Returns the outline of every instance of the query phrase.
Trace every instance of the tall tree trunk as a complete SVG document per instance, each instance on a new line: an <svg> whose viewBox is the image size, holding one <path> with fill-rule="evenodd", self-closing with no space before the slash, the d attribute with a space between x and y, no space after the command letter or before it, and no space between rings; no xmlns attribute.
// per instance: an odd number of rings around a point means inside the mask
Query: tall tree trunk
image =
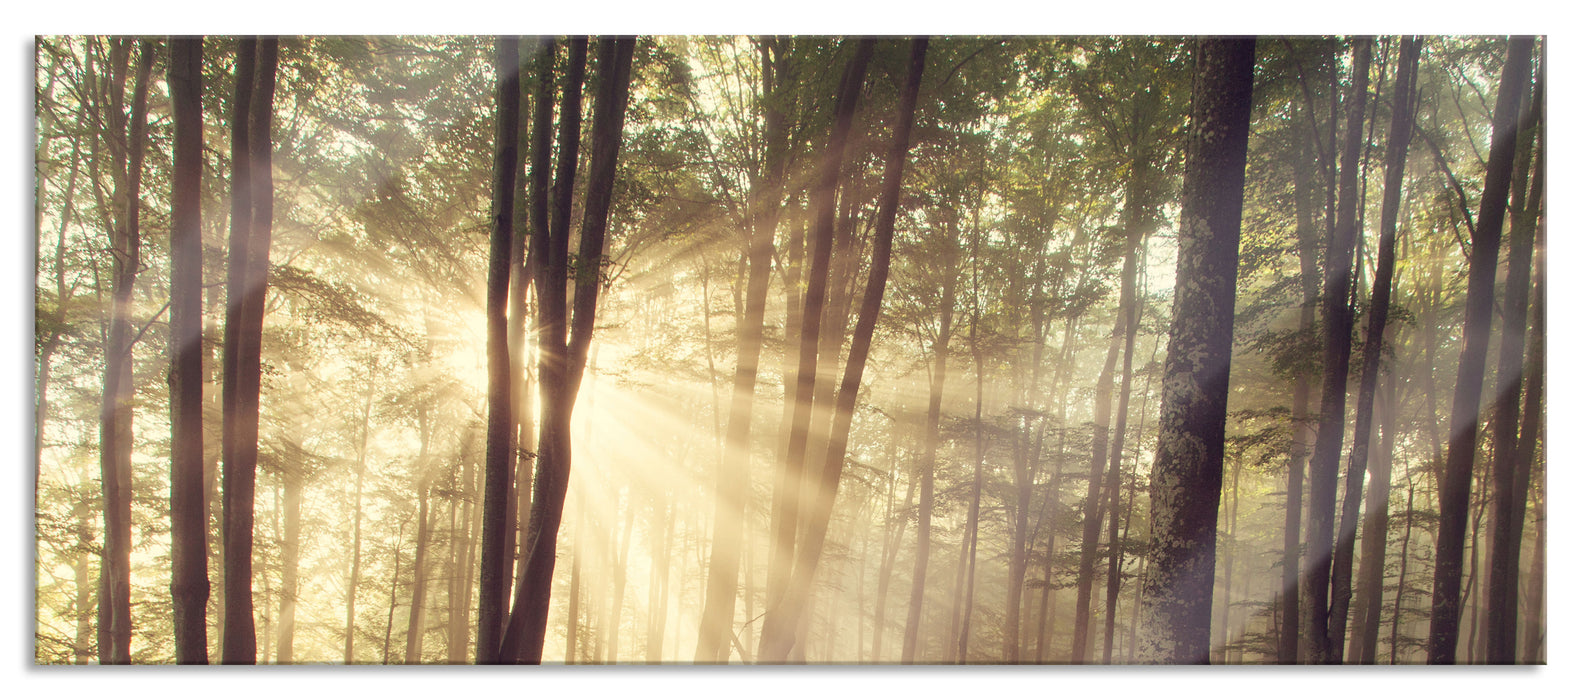
<svg viewBox="0 0 1582 700"><path fill-rule="evenodd" d="M573 278L575 301L568 315L564 281L568 276L569 232L577 134L580 127L580 95L586 39L571 39L572 58L561 113L561 147L555 206L546 237L535 243L546 247L535 275L539 304L541 419L537 469L534 475L532 510L529 514L527 564L513 601L510 624L497 659L535 664L541 662L558 538L570 468L570 418L586 365L594 327L608 219L627 103L634 39L606 39L600 42L598 57L598 90L593 117L592 148L576 269ZM546 162L535 154L535 164Z"/></svg>
<svg viewBox="0 0 1582 700"><path fill-rule="evenodd" d="M267 287L272 218L271 132L278 43L276 39L239 39L232 135L233 176L232 223L228 260L227 305L225 336L224 429L225 617L222 664L255 664L257 646L253 617L252 574L253 508L258 452L259 394L261 379L261 333Z"/></svg>
<svg viewBox="0 0 1582 700"><path fill-rule="evenodd" d="M1387 325L1395 263L1395 237L1407 148L1413 128L1415 109L1415 75L1420 43L1408 37L1402 39L1394 93L1392 121L1386 155L1386 175L1383 193L1379 250L1370 298L1367 324L1368 334L1365 340L1351 455L1348 463L1341 521L1334 549L1325 663L1341 663L1346 639L1346 628L1352 592L1352 575L1359 508L1362 501L1363 477L1368 461L1368 449L1375 431L1372 416L1383 348L1389 329Z"/></svg>
<svg viewBox="0 0 1582 700"><path fill-rule="evenodd" d="M1358 593L1359 607L1348 662L1354 664L1376 664L1379 629L1382 619L1384 562L1388 536L1389 496L1391 492L1393 456L1396 434L1399 395L1395 372L1385 376L1385 392L1380 402L1383 438L1380 442L1380 452L1371 457L1366 510L1363 527L1362 554L1358 575Z"/></svg>
<svg viewBox="0 0 1582 700"><path fill-rule="evenodd" d="M1358 175L1373 37L1356 37L1352 51L1352 91L1347 100L1347 125L1338 181L1338 201L1333 232L1326 249L1323 296L1323 370L1317 433L1309 469L1308 517L1302 600L1306 616L1304 660L1311 664L1328 662L1332 657L1328 648L1329 588L1334 539L1334 519L1340 456L1344 430L1346 387L1350 363L1353 313L1347 299L1352 280L1352 263L1358 228Z"/></svg>
<svg viewBox="0 0 1582 700"><path fill-rule="evenodd" d="M392 556L393 562L392 573L387 601L387 616L381 656L381 663L388 666L391 662L390 645L394 623L397 594L400 578L400 554L405 522L398 524L397 536L395 544L392 548Z"/></svg>
<svg viewBox="0 0 1582 700"><path fill-rule="evenodd" d="M568 587L568 619L566 635L565 665L578 664L580 656L581 622L580 606L582 594L581 571L586 557L583 546L583 539L588 536L587 517L579 494L577 504L577 516L572 537L572 565Z"/></svg>
<svg viewBox="0 0 1582 700"><path fill-rule="evenodd" d="M1545 497L1541 492L1535 500L1534 511L1536 532L1532 567L1528 574L1528 584L1527 599L1529 607L1523 622L1525 628L1523 643L1523 662L1533 664L1544 663L1546 656L1544 645L1545 633L1545 588L1546 544Z"/></svg>
<svg viewBox="0 0 1582 700"><path fill-rule="evenodd" d="M721 462L717 474L715 511L707 587L694 662L701 663L725 663L730 650L729 640L741 567L741 536L750 489L752 411L763 339L765 310L774 248L774 235L779 219L782 180L786 165L788 124L781 103L788 91L783 51L772 51L771 46L778 48L778 40L764 38L761 42L766 153L761 175L753 181L754 191L749 193L751 233L746 257L748 270L744 317L737 338L737 364L725 437L727 459Z"/></svg>
<svg viewBox="0 0 1582 700"><path fill-rule="evenodd" d="M1284 533L1282 562L1281 619L1277 658L1280 664L1296 664L1300 657L1300 577L1302 502L1305 463L1313 437L1310 413L1311 401L1311 379L1309 371L1299 367L1293 380L1292 433L1286 478ZM1305 339L1314 325L1320 279L1316 260L1319 243L1313 215L1312 152L1298 147L1298 156L1293 166L1296 193L1297 244L1303 300L1299 317L1298 336Z"/></svg>
<svg viewBox="0 0 1582 700"><path fill-rule="evenodd" d="M801 308L800 346L792 415L784 464L775 485L771 511L772 556L769 569L767 610L759 645L758 658L784 661L793 644L801 613L786 606L794 568L801 507L799 495L808 443L820 333L835 225L835 191L856 105L874 43L873 39L858 40L855 51L841 79L835 111L835 122L811 198L817 220L812 235L807 292Z"/></svg>
<svg viewBox="0 0 1582 700"><path fill-rule="evenodd" d="M427 553L431 531L429 506L431 498L431 491L426 483L419 486L418 531L416 535L411 602L409 608L405 650L402 662L409 665L422 663L422 639L424 631L427 578Z"/></svg>
<svg viewBox="0 0 1582 700"><path fill-rule="evenodd" d="M1218 627L1219 631L1217 643L1217 662L1222 665L1228 663L1230 637L1229 633L1231 617L1230 610L1232 603L1232 582L1234 578L1235 555L1237 546L1236 534L1239 505L1239 483L1242 465L1239 457L1233 464L1231 486L1229 490L1230 506L1226 514L1226 530L1224 562L1224 574L1221 591L1222 596L1219 608L1220 621Z"/></svg>
<svg viewBox="0 0 1582 700"><path fill-rule="evenodd" d="M1143 158L1133 159L1127 190L1126 240L1119 302L1104 363L1095 387L1094 412L1094 427L1083 521L1083 537L1077 575L1076 611L1071 661L1077 664L1085 663L1090 645L1089 626L1092 609L1093 576L1097 565L1099 539L1103 528L1104 507L1102 501L1106 460L1113 411L1114 374L1117 361L1124 343L1130 353L1135 300L1136 254L1142 232L1141 226L1143 194ZM1124 422L1118 431L1117 450L1123 441ZM1118 461L1111 478L1118 477ZM1123 394L1122 413L1126 402Z"/></svg>
<svg viewBox="0 0 1582 700"><path fill-rule="evenodd" d="M304 459L299 459L296 464L285 465L282 476L283 484L283 508L284 532L281 550L281 599L277 635L276 664L294 664L294 637L296 624L296 607L299 595L299 575L301 536L301 513L306 464Z"/></svg>
<svg viewBox="0 0 1582 700"><path fill-rule="evenodd" d="M760 661L784 662L791 647L790 624L806 618L814 574L822 552L846 455L856 400L881 308L888 275L896 216L919 88L926 58L927 38L918 38L911 41L910 66L902 93L893 140L887 153L870 268L848 358L836 398L828 448L811 507L805 541L797 548L792 580L781 606L771 605L760 645ZM863 74L873 41L862 40L847 79L853 102L863 81ZM846 113L845 128L837 125L837 132L850 127L850 113ZM771 628L770 620L776 620L786 627ZM815 308L811 296L807 309Z"/></svg>
<svg viewBox="0 0 1582 700"><path fill-rule="evenodd" d="M1410 548L1412 531L1415 518L1413 507L1415 495L1415 486L1408 471L1408 494L1405 513L1406 526L1402 539L1400 558L1400 565L1392 611L1390 665L1398 664L1400 650L1399 635L1407 573L1410 566Z"/></svg>
<svg viewBox="0 0 1582 700"><path fill-rule="evenodd" d="M175 125L171 193L170 371L171 407L171 549L173 618L177 664L207 664L206 608L209 597L204 488L201 205L202 151L204 142L201 106L202 37L169 39L168 81Z"/></svg>
<svg viewBox="0 0 1582 700"><path fill-rule="evenodd" d="M1522 117L1511 201L1512 229L1502 315L1503 323L1493 421L1493 522L1490 554L1488 664L1515 664L1518 614L1519 570L1522 525L1525 518L1526 477L1518 463L1518 413L1523 370L1535 228L1539 205L1543 195L1545 159L1541 149L1531 170L1531 194L1527 193L1528 166L1533 163L1533 149L1543 108L1543 69L1540 65L1537 84Z"/></svg>
<svg viewBox="0 0 1582 700"><path fill-rule="evenodd" d="M624 527L612 555L612 565L613 571L609 604L609 610L604 631L607 639L604 662L610 664L616 663L619 659L619 636L627 579L633 528L637 508L629 496ZM618 497L613 497L612 502L619 503Z"/></svg>
<svg viewBox="0 0 1582 700"><path fill-rule="evenodd" d="M1076 316L1067 315L1063 332L1061 350L1057 357L1058 372L1052 394L1054 404L1058 406L1056 423L1059 427L1055 453L1055 465L1048 484L1050 505L1045 508L1050 514L1049 536L1044 557L1043 578L1044 584L1041 595L1037 646L1035 654L1039 663L1048 662L1049 629L1047 625L1052 607L1058 604L1055 588L1052 583L1052 571L1055 548L1055 539L1058 535L1062 509L1061 486L1065 461L1066 419L1070 379L1074 362L1074 349L1072 343L1076 322ZM1082 235L1079 231L1077 239L1082 241ZM1055 598L1053 606L1050 598Z"/></svg>
<svg viewBox="0 0 1582 700"><path fill-rule="evenodd" d="M101 561L99 654L100 664L130 664L130 598L132 405L133 401L131 301L136 274L141 264L139 220L148 81L154 60L152 42L141 41L130 122L123 114L121 104L125 89L125 67L131 51L131 39L119 40L113 62L110 140L115 163L114 223L111 234L112 272L112 304L110 328L105 348L105 375L100 417L101 438L100 451L105 540Z"/></svg>
<svg viewBox="0 0 1582 700"><path fill-rule="evenodd" d="M1440 483L1440 523L1436 545L1433 601L1429 647L1429 663L1454 664L1459 628L1458 614L1472 470L1477 447L1478 417L1491 324L1493 285L1517 139L1516 117L1530 76L1532 37L1514 37L1510 39L1497 97L1485 183L1472 245L1462 351L1452 409L1450 441L1446 454L1445 477Z"/></svg>
<svg viewBox="0 0 1582 700"><path fill-rule="evenodd" d="M984 450L982 405L984 381L983 358L978 336L980 316L975 307L970 332L976 378L973 492L968 511L961 566L965 571L966 588L961 601L963 612L959 635L955 642L955 659L962 664L968 663L970 642L971 619L975 604L976 569L983 484ZM974 307L978 304L977 266L978 231L975 226L973 243L974 273Z"/></svg>
<svg viewBox="0 0 1582 700"><path fill-rule="evenodd" d="M669 568L670 539L674 532L675 516L672 494L667 492L654 499L649 533L650 557L649 598L647 612L647 632L645 642L645 661L651 665L663 662L663 638L668 610Z"/></svg>
<svg viewBox="0 0 1582 700"><path fill-rule="evenodd" d="M1113 656L1116 610L1120 589L1125 543L1120 537L1120 509L1121 467L1128 417L1136 334L1141 312L1137 299L1138 273L1138 251L1143 233L1140 223L1134 222L1123 268L1122 311L1124 322L1124 347L1113 443L1110 447L1108 476L1106 490L1109 496L1109 556L1106 593L1104 643L1102 662L1110 665ZM1132 164L1135 172L1147 165L1140 158ZM1141 198L1143 194L1139 191L1133 193L1133 197ZM1139 190L1143 187L1139 181L1134 187ZM1143 213L1139 210L1135 215L1140 219Z"/></svg>
<svg viewBox="0 0 1582 700"><path fill-rule="evenodd" d="M520 165L518 135L521 103L519 47L516 37L501 37L495 41L496 117L490 247L486 302L489 387L483 506L477 649L477 664L497 664L501 629L506 616L505 602L510 588L508 560L511 476L515 462L513 446L516 430L513 373L511 369L507 304L509 297L513 247L512 224L517 195L516 177Z"/></svg>
<svg viewBox="0 0 1582 700"><path fill-rule="evenodd" d="M874 609L874 632L869 659L874 663L884 663L883 646L887 633L885 622L887 609L887 597L894 568L895 559L899 552L905 533L905 513L911 510L918 481L916 471L908 471L907 485L900 509L889 509L886 521L894 531L885 535L885 550L882 556L878 578ZM892 438L890 450L891 472L891 498L893 498L894 480L895 444Z"/></svg>
<svg viewBox="0 0 1582 700"><path fill-rule="evenodd" d="M352 553L347 577L346 620L343 638L344 643L343 656L345 665L351 665L355 661L354 648L355 639L356 597L361 575L361 549L362 505L368 446L369 426L374 393L371 382L368 388L362 413L362 425L357 453L352 536Z"/></svg>
<svg viewBox="0 0 1582 700"><path fill-rule="evenodd" d="M1186 162L1175 301L1165 368L1157 457L1151 476L1149 570L1143 581L1141 660L1153 663L1207 663L1215 560L1215 528L1222 477L1225 415L1230 368L1237 260L1256 40L1248 39L1199 39L1195 50L1197 71Z"/></svg>
<svg viewBox="0 0 1582 700"><path fill-rule="evenodd" d="M1518 490L1513 502L1525 505L1532 482L1538 481L1537 490L1533 495L1535 536L1532 568L1528 575L1527 603L1523 612L1524 639L1521 658L1523 663L1542 663L1544 656L1541 646L1543 636L1545 532L1544 504L1546 499L1543 483L1542 463L1539 471L1534 471L1537 441L1544 426L1543 396L1545 357L1545 338L1546 276L1544 233L1540 230L1536 241L1532 309L1533 319L1528 353L1522 425L1517 450L1515 485ZM1519 542L1522 533L1518 530L1510 535Z"/></svg>

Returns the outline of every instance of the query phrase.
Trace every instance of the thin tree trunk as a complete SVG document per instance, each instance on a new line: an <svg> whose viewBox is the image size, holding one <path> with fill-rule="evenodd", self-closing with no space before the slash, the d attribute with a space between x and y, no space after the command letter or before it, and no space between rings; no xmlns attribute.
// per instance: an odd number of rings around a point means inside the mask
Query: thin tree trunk
<svg viewBox="0 0 1582 700"><path fill-rule="evenodd" d="M1076 320L1075 316L1067 316L1057 365L1060 369L1055 382L1057 390L1053 392L1054 402L1058 407L1057 423L1059 428L1054 469L1048 484L1052 505L1047 508L1050 513L1049 539L1046 548L1043 573L1044 585L1041 596L1036 656L1039 663L1048 662L1049 635L1053 633L1047 630L1051 606L1051 598L1055 598L1054 605L1059 605L1052 579L1052 570L1055 547L1055 538L1058 534L1059 516L1062 510L1061 501L1061 486L1065 461L1066 422L1070 377L1074 363L1074 350L1072 343Z"/></svg>
<svg viewBox="0 0 1582 700"><path fill-rule="evenodd" d="M393 564L387 604L387 616L381 658L381 664L390 665L390 645L393 629L398 587L400 579L400 558L401 544L404 533L404 521L398 525L397 539L392 550Z"/></svg>
<svg viewBox="0 0 1582 700"><path fill-rule="evenodd" d="M1329 613L1329 589L1335 530L1334 520L1341 445L1344 435L1346 384L1350 364L1353 312L1347 301L1352 279L1352 264L1358 229L1358 174L1373 37L1356 37L1352 52L1352 91L1347 101L1347 125L1338 183L1338 200L1333 233L1326 250L1323 296L1323 369L1318 427L1309 469L1308 517L1302 598L1306 619L1304 661L1310 664L1331 662L1328 631Z"/></svg>
<svg viewBox="0 0 1582 700"><path fill-rule="evenodd" d="M362 425L357 453L352 536L352 557L349 563L343 657L345 665L351 665L354 661L356 596L361 574L361 552L362 500L364 488L370 419L374 393L371 383L367 390L362 416Z"/></svg>
<svg viewBox="0 0 1582 700"><path fill-rule="evenodd" d="M1363 347L1363 356L1352 448L1347 470L1341 522L1334 550L1325 663L1341 663L1346 638L1346 628L1352 593L1352 575L1359 508L1362 501L1363 475L1368 462L1368 449L1375 432L1372 415L1383 347L1389 331L1387 314L1390 304L1395 262L1395 237L1407 148L1413 128L1415 109L1415 76L1420 44L1410 38L1403 38L1397 70L1389 143L1387 147L1379 248L1367 319L1368 334Z"/></svg>
<svg viewBox="0 0 1582 700"><path fill-rule="evenodd" d="M856 400L882 304L889 268L895 221L927 46L926 37L911 41L911 63L902 92L893 140L887 153L870 270L847 361L835 402L833 424L829 429L829 442L809 514L806 539L796 551L796 560L783 605L771 605L761 645L760 660L783 663L790 648L789 623L806 620L814 573L822 552L846 455ZM861 40L842 95L844 106L854 109L855 91L860 87L873 40ZM839 132L850 128L850 110L837 109L846 127L836 126ZM807 309L817 308L810 293ZM772 633L770 620L777 620L776 630ZM800 368L807 369L806 353ZM834 140L844 142L844 136Z"/></svg>
<svg viewBox="0 0 1582 700"><path fill-rule="evenodd" d="M113 62L110 140L115 163L114 223L111 234L112 272L112 305L110 329L105 347L105 375L100 417L101 436L100 449L105 541L101 561L99 654L100 664L130 664L130 602L132 405L133 401L131 298L140 261L139 219L148 81L153 62L152 42L141 42L130 123L122 113L121 104L125 89L125 67L131 51L130 38L119 42Z"/></svg>
<svg viewBox="0 0 1582 700"><path fill-rule="evenodd" d="M409 610L403 663L410 665L422 663L422 641L424 625L427 579L427 554L431 529L429 505L431 494L427 484L422 484L419 491L418 531L416 537L413 571L412 595ZM427 440L426 430L419 430L423 433L425 444Z"/></svg>
<svg viewBox="0 0 1582 700"><path fill-rule="evenodd" d="M977 308L978 288L978 229L974 227L973 253L974 269L974 309L970 335L976 378L973 494L967 516L967 534L964 538L962 564L965 568L966 588L962 600L963 612L959 635L956 641L955 657L958 663L968 663L972 614L975 606L975 596L976 570L983 481L984 451L982 403L984 382L983 359L978 337L979 313Z"/></svg>
<svg viewBox="0 0 1582 700"><path fill-rule="evenodd" d="M1373 455L1369 478L1366 512L1363 528L1362 555L1358 576L1358 597L1360 605L1348 662L1354 664L1376 664L1379 629L1382 619L1384 561L1388 535L1389 505L1399 397L1396 373L1385 376L1385 391L1381 403L1382 437L1379 454Z"/></svg>
<svg viewBox="0 0 1582 700"><path fill-rule="evenodd" d="M816 219L810 256L807 292L801 308L800 346L793 407L785 461L775 485L771 514L772 554L769 570L767 610L759 645L758 658L785 661L796 638L795 630L801 620L800 611L787 605L795 563L801 506L799 496L808 441L816 374L819 334L823 313L835 224L835 191L855 108L874 40L858 40L856 50L841 80L835 112L835 123L812 196Z"/></svg>
<svg viewBox="0 0 1582 700"><path fill-rule="evenodd" d="M498 659L535 664L541 662L558 538L570 468L570 419L591 345L602 266L598 264L578 264L573 279L575 301L568 315L563 281L568 277L569 232L577 134L580 127L580 90L586 46L585 39L571 40L572 58L561 115L561 144L555 208L536 276L539 288L541 420L538 458L528 530L531 549L522 555L529 558L513 602L510 622ZM593 117L592 148L578 254L578 261L602 261L628 95L634 38L602 40L598 55L598 90ZM571 335L567 340L567 316Z"/></svg>
<svg viewBox="0 0 1582 700"><path fill-rule="evenodd" d="M281 551L281 598L277 637L276 664L294 664L294 637L296 625L296 607L299 595L299 574L301 535L301 511L306 464L304 459L299 459L296 464L286 465L282 472L284 509L284 533ZM299 452L298 458L306 457Z"/></svg>
<svg viewBox="0 0 1582 700"><path fill-rule="evenodd" d="M1544 644L1545 634L1545 600L1546 532L1545 507L1546 499L1539 493L1534 508L1536 534L1532 567L1529 573L1527 599L1529 608L1524 620L1525 629L1522 662L1533 664L1544 663L1546 656Z"/></svg>
<svg viewBox="0 0 1582 700"><path fill-rule="evenodd" d="M1228 663L1230 637L1229 633L1231 617L1230 612L1232 601L1231 589L1234 578L1237 541L1236 533L1239 504L1239 484L1242 464L1239 458L1233 463L1230 493L1230 506L1226 514L1227 525L1225 542L1224 573L1221 602L1219 611L1220 617L1217 650L1218 663L1222 665Z"/></svg>
<svg viewBox="0 0 1582 700"><path fill-rule="evenodd" d="M489 383L482 532L477 651L477 664L497 664L501 629L506 616L505 602L510 589L508 558L511 478L514 453L516 390L511 369L507 304L509 297L513 247L512 219L517 197L516 177L520 166L518 135L521 102L519 48L516 37L501 37L495 41L496 117L491 225L486 304Z"/></svg>
<svg viewBox="0 0 1582 700"><path fill-rule="evenodd" d="M616 663L619 658L618 648L621 614L623 610L633 526L635 518L636 508L629 498L626 519L620 539L612 558L613 573L609 612L605 632L607 636L604 661L611 664Z"/></svg>
<svg viewBox="0 0 1582 700"><path fill-rule="evenodd" d="M1143 582L1141 660L1153 663L1207 663L1211 606L1215 563L1215 528L1223 464L1225 409L1228 391L1237 260L1256 40L1249 39L1199 39L1196 48L1197 72L1186 161L1175 301L1166 362L1156 463L1151 476L1149 570Z"/></svg>
<svg viewBox="0 0 1582 700"><path fill-rule="evenodd" d="M1120 509L1121 465L1128 419L1136 335L1141 311L1137 298L1138 257L1137 249L1141 244L1142 226L1134 224L1133 239L1127 249L1123 272L1122 304L1124 319L1124 345L1119 393L1114 434L1109 456L1110 463L1106 489L1109 495L1109 565L1106 583L1106 597L1104 643L1102 658L1104 664L1111 664L1113 655L1116 610L1120 589L1125 542L1120 537ZM1133 169L1139 172L1147 165L1139 160L1133 164ZM1142 198L1141 192L1134 192L1132 196ZM1134 185L1140 191L1141 183Z"/></svg>
<svg viewBox="0 0 1582 700"><path fill-rule="evenodd" d="M1415 493L1415 485L1407 473L1408 495L1405 512L1406 528L1402 538L1400 565L1393 607L1391 627L1391 644L1390 665L1398 664L1400 650L1399 635L1403 600L1406 587L1407 572L1410 566L1410 544L1415 515L1413 508Z"/></svg>
<svg viewBox="0 0 1582 700"><path fill-rule="evenodd" d="M209 597L204 490L202 299L202 256L200 183L202 176L203 128L201 106L202 37L170 39L167 76L175 125L171 193L170 371L171 407L171 549L173 620L177 664L207 664L206 608Z"/></svg>
<svg viewBox="0 0 1582 700"><path fill-rule="evenodd" d="M1300 577L1302 502L1305 463L1313 437L1310 412L1311 376L1306 369L1298 368L1293 380L1292 433L1286 478L1284 536L1282 564L1281 621L1277 658L1280 664L1296 664L1301 657ZM1311 179L1312 155L1304 149L1298 149L1300 156L1293 167L1296 191L1297 244L1303 300L1299 318L1298 337L1305 339L1314 325L1319 286L1319 276L1316 259L1319 245L1314 227L1311 203L1312 184Z"/></svg>
<svg viewBox="0 0 1582 700"><path fill-rule="evenodd" d="M222 664L255 664L257 648L253 617L252 582L253 505L258 449L259 393L261 378L261 334L267 285L272 218L271 131L278 43L275 39L241 39L238 44L237 87L232 134L233 179L232 226L228 266L224 391L225 427L224 433L225 617Z"/></svg>
<svg viewBox="0 0 1582 700"><path fill-rule="evenodd" d="M1083 532L1077 576L1075 627L1072 640L1071 663L1080 664L1087 662L1092 604L1093 575L1096 568L1098 542L1102 527L1103 507L1101 495L1106 453L1108 447L1114 385L1114 372L1123 339L1127 318L1131 312L1128 296L1132 281L1123 271L1122 297L1103 366L1095 386L1092 445L1083 518ZM1129 262L1135 263L1133 249L1136 243L1129 238L1127 256Z"/></svg>
<svg viewBox="0 0 1582 700"><path fill-rule="evenodd" d="M585 557L582 543L588 532L586 522L587 518L579 491L577 498L577 515L572 536L572 565L568 590L568 620L566 634L565 664L570 665L578 663L581 625L579 610L582 589L581 572Z"/></svg>
<svg viewBox="0 0 1582 700"><path fill-rule="evenodd" d="M717 472L716 502L707 587L694 662L701 663L726 663L731 648L728 641L741 571L741 536L750 489L751 455L750 444L752 411L763 339L765 310L774 248L774 235L779 219L782 180L787 158L787 120L783 110L777 107L790 84L783 80L784 60L781 51L771 60L768 40L761 44L765 125L763 134L768 148L761 176L754 180L755 191L749 193L751 235L748 244L745 313L737 341L737 362L726 434L727 457Z"/></svg>
<svg viewBox="0 0 1582 700"><path fill-rule="evenodd" d="M1532 37L1512 37L1496 103L1484 190L1472 246L1462 350L1451 416L1451 432L1444 478L1440 483L1440 523L1436 545L1433 603L1429 647L1429 663L1454 664L1459 630L1458 612L1473 461L1477 450L1478 416L1491 324L1493 283L1517 137L1516 117L1530 73Z"/></svg>
<svg viewBox="0 0 1582 700"><path fill-rule="evenodd" d="M1510 207L1513 221L1502 314L1503 322L1494 413L1490 428L1493 434L1493 494L1494 504L1488 592L1490 600L1487 663L1512 664L1516 662L1521 534L1525 513L1526 477L1518 463L1518 412L1523 370L1535 228L1545 180L1545 159L1541 149L1531 170L1531 194L1527 193L1528 166L1533 163L1533 148L1543 107L1543 70L1540 65L1537 84L1523 114Z"/></svg>
<svg viewBox="0 0 1582 700"><path fill-rule="evenodd" d="M918 481L916 471L909 471L905 495L899 510L891 510L886 520L894 530L893 535L886 535L885 552L882 557L875 598L874 615L874 630L870 659L874 663L884 663L883 646L886 636L885 622L887 609L887 598L894 568L895 559L899 552L905 533L905 520L904 516L897 522L894 515L907 513L912 507ZM892 438L890 453L892 498L894 483L895 445Z"/></svg>
<svg viewBox="0 0 1582 700"><path fill-rule="evenodd" d="M1532 570L1528 574L1527 604L1523 613L1524 636L1522 663L1542 663L1544 656L1541 648L1544 626L1543 610L1545 535L1543 471L1534 471L1537 441L1544 428L1543 394L1545 358L1546 259L1543 233L1540 229L1535 250L1532 337L1528 344L1527 386L1525 391L1521 432L1517 447L1516 503L1525 505L1532 480L1538 480L1537 492L1533 494L1535 535ZM1519 542L1522 533L1518 530L1510 535Z"/></svg>

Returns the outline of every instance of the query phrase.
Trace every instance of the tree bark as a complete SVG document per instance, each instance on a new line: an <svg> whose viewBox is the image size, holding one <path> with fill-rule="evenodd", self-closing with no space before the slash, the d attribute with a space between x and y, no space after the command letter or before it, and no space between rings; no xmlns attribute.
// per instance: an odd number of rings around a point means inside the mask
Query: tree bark
<svg viewBox="0 0 1582 700"><path fill-rule="evenodd" d="M207 664L206 606L209 598L204 491L202 296L201 183L203 138L201 95L202 37L169 39L168 80L175 126L171 191L170 372L171 407L171 549L173 618L177 664Z"/></svg>
<svg viewBox="0 0 1582 700"><path fill-rule="evenodd" d="M1352 594L1352 579L1356 534L1369 446L1375 431L1372 418L1382 352L1389 329L1387 325L1395 263L1395 238L1407 149L1415 119L1415 77L1420 43L1407 36L1402 41L1396 75L1390 136L1386 151L1386 173L1383 194L1379 248L1369 305L1367 324L1368 334L1364 343L1352 448L1347 470L1341 522L1334 550L1325 663L1341 663L1346 639L1346 630Z"/></svg>
<svg viewBox="0 0 1582 700"><path fill-rule="evenodd" d="M1429 663L1454 664L1459 628L1458 614L1472 470L1477 447L1478 415L1491 325L1493 285L1517 139L1516 117L1530 74L1532 37L1513 37L1509 41L1506 65L1500 78L1483 195L1472 245L1462 351L1452 409L1450 439L1446 454L1445 477L1440 483L1440 525L1436 545L1433 603L1429 645Z"/></svg>
<svg viewBox="0 0 1582 700"><path fill-rule="evenodd" d="M1256 40L1248 39L1198 39L1196 50L1197 71L1186 162L1174 309L1166 361L1156 462L1151 475L1149 569L1143 583L1143 634L1138 657L1148 663L1207 663L1209 656L1209 633L1215 558L1215 528L1222 477L1225 415L1230 369L1237 261Z"/></svg>
<svg viewBox="0 0 1582 700"><path fill-rule="evenodd" d="M1338 201L1333 232L1326 249L1325 276L1322 301L1324 322L1323 369L1317 432L1309 468L1308 517L1302 600L1306 616L1304 660L1309 664L1328 663L1333 658L1329 650L1329 589L1335 529L1334 521L1340 453L1344 430L1346 388L1350 365L1353 313L1348 300L1358 228L1358 175L1373 37L1356 37L1352 52L1352 91L1347 101L1347 124L1338 182Z"/></svg>

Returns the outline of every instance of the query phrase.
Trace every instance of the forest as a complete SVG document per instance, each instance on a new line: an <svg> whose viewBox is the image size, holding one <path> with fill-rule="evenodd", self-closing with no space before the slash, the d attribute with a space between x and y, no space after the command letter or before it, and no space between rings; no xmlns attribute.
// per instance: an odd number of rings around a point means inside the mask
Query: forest
<svg viewBox="0 0 1582 700"><path fill-rule="evenodd" d="M1546 657L1545 36L147 36L39 35L34 42L33 664L1544 664Z"/></svg>

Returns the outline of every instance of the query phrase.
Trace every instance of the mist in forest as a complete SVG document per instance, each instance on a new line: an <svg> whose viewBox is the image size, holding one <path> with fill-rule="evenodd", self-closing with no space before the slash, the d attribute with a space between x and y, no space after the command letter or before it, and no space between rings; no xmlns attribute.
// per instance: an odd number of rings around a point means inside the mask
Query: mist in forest
<svg viewBox="0 0 1582 700"><path fill-rule="evenodd" d="M1540 664L1545 662L1545 38L1460 36L1219 37L425 36L226 37L38 36L35 46L35 664Z"/></svg>

